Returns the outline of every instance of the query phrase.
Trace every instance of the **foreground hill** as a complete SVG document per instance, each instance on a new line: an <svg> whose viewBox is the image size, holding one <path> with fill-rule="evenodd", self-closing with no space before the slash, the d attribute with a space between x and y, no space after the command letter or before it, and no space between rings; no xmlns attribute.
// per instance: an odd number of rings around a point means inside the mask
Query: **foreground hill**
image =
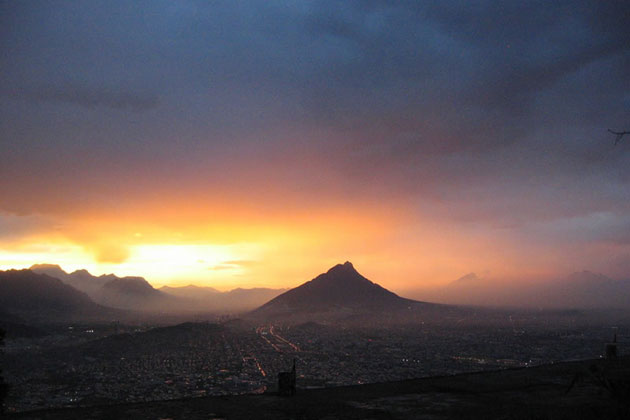
<svg viewBox="0 0 630 420"><path fill-rule="evenodd" d="M372 319L385 322L389 321L414 320L427 316L453 315L461 309L452 307L411 300L399 296L362 276L349 261L335 266L326 272L307 282L278 296L250 313L249 317L290 322L303 322L316 320L356 322L360 323Z"/></svg>
<svg viewBox="0 0 630 420"><path fill-rule="evenodd" d="M630 419L630 358L624 357L615 361L595 360L559 363L534 367L363 385L309 390L299 389L295 397L280 397L273 394L209 397L155 402L53 410L46 410L9 415L9 419L109 419L114 418L155 419L159 418L190 419L226 418L231 419L412 419L424 418L439 419L463 418L480 419Z"/></svg>

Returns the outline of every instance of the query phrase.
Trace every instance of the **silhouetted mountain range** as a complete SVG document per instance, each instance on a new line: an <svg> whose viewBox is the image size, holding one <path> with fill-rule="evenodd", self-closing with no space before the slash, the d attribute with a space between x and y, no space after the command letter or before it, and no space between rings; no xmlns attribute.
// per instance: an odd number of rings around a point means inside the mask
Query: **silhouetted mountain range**
<svg viewBox="0 0 630 420"><path fill-rule="evenodd" d="M36 264L30 267L30 270L37 273L44 274L57 278L78 290L87 294L94 300L98 300L97 297L103 285L117 277L112 274L104 275L96 277L92 275L85 269L75 271L71 273L65 272L59 265L53 264Z"/></svg>
<svg viewBox="0 0 630 420"><path fill-rule="evenodd" d="M9 270L0 272L0 307L9 314L22 316L26 318L53 321L65 319L98 318L112 311L94 303L85 293L81 292L57 279L44 274L35 273L29 270Z"/></svg>
<svg viewBox="0 0 630 420"><path fill-rule="evenodd" d="M34 272L45 274L59 279L65 283L85 293L95 302L105 306L116 308L143 311L168 313L177 312L241 312L248 311L266 302L287 289L256 288L246 289L239 288L226 292L221 292L213 288L196 286L172 287L167 286L156 289L142 277L119 277L113 274L93 276L86 270L78 270L71 273L65 272L60 266L51 264L38 264L31 267Z"/></svg>
<svg viewBox="0 0 630 420"><path fill-rule="evenodd" d="M86 270L78 270L68 274L57 265L47 264L38 264L31 267L32 271L46 274L59 279L65 283L87 294L93 301L103 305L115 308L144 311L167 311L171 308L186 306L184 302L177 298L156 290L143 277L119 277L113 274L94 276Z"/></svg>
<svg viewBox="0 0 630 420"><path fill-rule="evenodd" d="M69 274L56 265L34 265L31 270L11 270L0 273L0 303L4 312L20 315L25 314L64 318L90 317L101 316L112 308L163 314L225 312L245 312L257 307L247 317L281 320L294 323L311 321L322 322L341 320L363 322L369 319L387 322L407 322L441 319L465 315L470 320L470 310L452 305L421 302L401 297L360 275L349 261L338 265L298 287L284 292L280 289L237 289L227 292L221 292L209 287L188 286L155 288L142 277L119 277L112 274L95 276L82 269ZM421 295L428 300L452 304L503 305L587 309L630 308L630 281L613 280L602 275L584 271L570 276L562 281L529 285L521 282L513 285L486 279L470 273L438 291Z"/></svg>

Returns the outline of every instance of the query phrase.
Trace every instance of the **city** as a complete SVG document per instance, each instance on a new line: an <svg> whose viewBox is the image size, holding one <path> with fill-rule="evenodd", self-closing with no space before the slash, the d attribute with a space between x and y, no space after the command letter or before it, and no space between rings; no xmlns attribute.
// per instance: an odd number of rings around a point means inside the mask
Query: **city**
<svg viewBox="0 0 630 420"><path fill-rule="evenodd" d="M7 403L8 412L45 408L175 399L205 396L276 392L278 373L289 368L294 358L297 362L297 387L303 389L383 382L477 371L540 365L561 361L598 358L603 355L604 343L610 339L613 329L600 326L582 326L569 319L562 325L546 326L524 319L516 329L508 317L501 327L430 325L403 325L390 329L359 328L317 324L313 322L295 326L253 325L239 319L218 323L190 323L158 328L100 325L70 326L44 338L9 340L4 355L5 377L12 387Z"/></svg>

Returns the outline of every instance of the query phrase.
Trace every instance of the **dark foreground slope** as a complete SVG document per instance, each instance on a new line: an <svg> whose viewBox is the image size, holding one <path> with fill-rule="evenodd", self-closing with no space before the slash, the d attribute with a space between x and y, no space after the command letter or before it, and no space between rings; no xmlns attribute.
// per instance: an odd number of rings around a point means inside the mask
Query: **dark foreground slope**
<svg viewBox="0 0 630 420"><path fill-rule="evenodd" d="M17 414L7 417L14 419L111 419L117 418L154 419L162 418L179 419L405 419L429 418L434 419L459 418L512 419L630 419L630 396L628 392L630 384L630 358L626 357L615 361L596 360L560 363L535 367L375 384L312 390L298 390L296 397L281 397L270 394L216 397L71 409L50 410Z"/></svg>

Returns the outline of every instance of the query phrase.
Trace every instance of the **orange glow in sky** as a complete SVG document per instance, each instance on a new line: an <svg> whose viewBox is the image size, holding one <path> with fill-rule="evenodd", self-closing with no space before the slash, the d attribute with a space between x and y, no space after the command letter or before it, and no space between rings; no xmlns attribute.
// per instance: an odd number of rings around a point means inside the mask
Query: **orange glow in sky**
<svg viewBox="0 0 630 420"><path fill-rule="evenodd" d="M341 8L318 2L295 3L291 8L281 3L199 2L155 5L151 13L129 1L103 7L97 2L12 2L2 9L0 100L0 269L23 268L39 263L58 264L67 271L84 268L93 273L142 276L155 285L199 284L218 288L295 286L348 259L369 279L397 292L445 284L472 272L502 282L554 280L585 269L617 279L629 277L630 265L630 137L617 140L607 129L627 131L629 104L627 90L628 58L627 2L594 2L566 13L566 4L514 2L508 7L455 7L447 2L385 2L368 6L346 1Z"/></svg>
<svg viewBox="0 0 630 420"><path fill-rule="evenodd" d="M14 226L15 234L0 242L0 269L26 268L35 263L56 263L68 272L84 268L96 275L107 273L142 276L155 286L198 284L226 290L238 287L294 287L337 263L349 260L367 277L391 289L401 291L447 283L468 272L490 273L494 276L550 276L565 262L555 254L544 256L539 246L525 243L515 245L500 229L491 235L487 231L477 232L474 226L452 226L448 223L415 217L402 207L390 208L362 204L356 208L340 202L336 208L314 208L313 212L292 210L285 216L278 210L261 215L236 203L234 212L224 202L221 210L210 203L192 204L165 204L154 212L138 202L114 216L103 212L86 215L25 216L2 214L6 225ZM203 216L212 211L212 217Z"/></svg>

